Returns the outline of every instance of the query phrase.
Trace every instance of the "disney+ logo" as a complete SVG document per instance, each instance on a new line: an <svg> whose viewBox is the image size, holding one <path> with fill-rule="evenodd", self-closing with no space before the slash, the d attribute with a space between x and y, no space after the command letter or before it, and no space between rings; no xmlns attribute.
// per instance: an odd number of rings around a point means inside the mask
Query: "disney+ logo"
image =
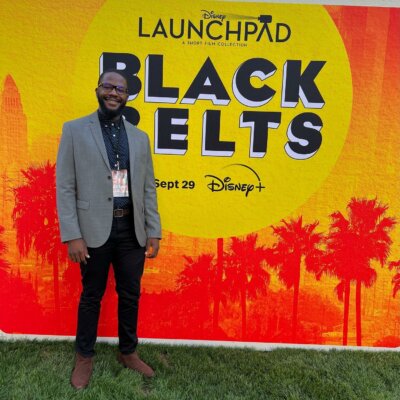
<svg viewBox="0 0 400 400"><path fill-rule="evenodd" d="M208 178L207 188L212 192L230 191L241 192L245 193L245 197L248 197L251 192L256 191L261 192L265 187L262 183L260 178L256 171L250 167L244 164L231 164L223 168L238 167L247 169L251 171L251 179L242 180L242 176L239 181L234 181L231 176L226 176L222 177L214 175L209 174L205 175L205 178Z"/></svg>

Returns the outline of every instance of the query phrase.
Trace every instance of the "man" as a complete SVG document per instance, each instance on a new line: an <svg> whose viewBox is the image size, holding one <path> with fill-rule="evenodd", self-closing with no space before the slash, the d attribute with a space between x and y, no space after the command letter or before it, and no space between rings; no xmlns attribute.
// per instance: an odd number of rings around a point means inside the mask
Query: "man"
<svg viewBox="0 0 400 400"><path fill-rule="evenodd" d="M57 206L60 224L61 241L67 243L69 257L74 262L79 262L82 276L82 291L78 311L75 367L72 372L71 383L78 390L88 385L93 369L93 359L101 300L105 290L110 263L113 267L118 295L118 318L119 352L117 359L122 365L151 378L155 372L138 357L136 350L138 340L137 335L138 302L140 294L140 284L145 258L157 257L161 235L160 219L158 214L154 175L148 136L122 118L122 112L128 98L127 80L120 71L111 70L102 73L95 90L99 105L98 111L90 115L64 124L57 160Z"/></svg>

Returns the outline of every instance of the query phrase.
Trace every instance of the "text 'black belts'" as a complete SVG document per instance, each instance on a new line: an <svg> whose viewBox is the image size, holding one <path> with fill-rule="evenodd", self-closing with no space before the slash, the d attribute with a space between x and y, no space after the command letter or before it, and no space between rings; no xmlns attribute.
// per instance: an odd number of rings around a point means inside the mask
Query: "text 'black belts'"
<svg viewBox="0 0 400 400"><path fill-rule="evenodd" d="M128 208L129 209L114 209L113 212L113 217L114 217L118 218L123 217L130 214L131 212L132 211Z"/></svg>

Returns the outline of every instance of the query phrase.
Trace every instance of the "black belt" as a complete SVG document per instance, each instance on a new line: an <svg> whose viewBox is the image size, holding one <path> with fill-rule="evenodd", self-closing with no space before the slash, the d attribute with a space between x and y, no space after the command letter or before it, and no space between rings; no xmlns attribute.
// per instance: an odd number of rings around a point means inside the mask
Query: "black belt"
<svg viewBox="0 0 400 400"><path fill-rule="evenodd" d="M114 209L113 212L113 217L114 217L118 218L123 217L130 214L131 212L132 211L128 208L129 209Z"/></svg>

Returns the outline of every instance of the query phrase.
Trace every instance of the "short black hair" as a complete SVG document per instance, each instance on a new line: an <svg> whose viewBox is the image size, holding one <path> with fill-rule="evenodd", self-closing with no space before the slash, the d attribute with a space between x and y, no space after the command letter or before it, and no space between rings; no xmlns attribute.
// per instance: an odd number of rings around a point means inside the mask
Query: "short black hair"
<svg viewBox="0 0 400 400"><path fill-rule="evenodd" d="M126 83L128 83L127 75L126 75L124 71L115 69L108 69L104 71L100 74L100 75L98 79L98 86L101 82L102 83L103 76L109 73L115 73L119 75L125 79Z"/></svg>

